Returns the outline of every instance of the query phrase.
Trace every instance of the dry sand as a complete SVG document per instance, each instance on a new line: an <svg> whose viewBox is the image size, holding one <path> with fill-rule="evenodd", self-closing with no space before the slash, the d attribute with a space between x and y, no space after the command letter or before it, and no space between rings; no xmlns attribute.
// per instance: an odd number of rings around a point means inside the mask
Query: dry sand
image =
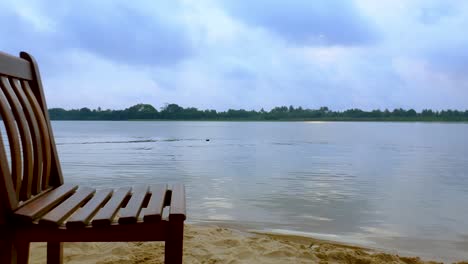
<svg viewBox="0 0 468 264"><path fill-rule="evenodd" d="M303 237L247 233L225 228L190 225L186 225L184 245L184 263L348 263L405 263L409 264L426 263L436 263L438 262L423 261L417 257L405 257L379 252L372 250ZM64 257L65 263L74 263L78 264L89 263L163 263L164 247L163 243L153 242L139 243L64 243ZM33 243L30 257L31 263L45 263L45 256L46 252L44 243ZM460 262L460 264L468 264L468 262Z"/></svg>

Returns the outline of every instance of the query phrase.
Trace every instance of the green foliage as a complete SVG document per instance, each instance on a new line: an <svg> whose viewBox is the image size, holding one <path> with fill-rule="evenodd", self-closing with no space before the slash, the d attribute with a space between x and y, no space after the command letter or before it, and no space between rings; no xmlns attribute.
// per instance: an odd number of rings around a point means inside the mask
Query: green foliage
<svg viewBox="0 0 468 264"><path fill-rule="evenodd" d="M93 110L86 108L66 110L61 108L55 108L49 109L50 118L53 120L250 120L254 121L269 120L298 120L343 121L437 121L468 122L468 111L449 110L435 111L428 109L424 109L419 113L412 109L407 110L399 108L392 111L386 109L383 111L377 109L370 111L364 111L360 109L349 109L345 111L333 111L326 107L321 107L318 109L305 109L301 107L287 106L275 107L269 111L265 111L262 107L260 111L240 109L239 110L231 109L221 112L214 110L199 110L193 107L184 108L176 104L167 104L159 111L150 104L138 104L123 110L103 110L99 107Z"/></svg>

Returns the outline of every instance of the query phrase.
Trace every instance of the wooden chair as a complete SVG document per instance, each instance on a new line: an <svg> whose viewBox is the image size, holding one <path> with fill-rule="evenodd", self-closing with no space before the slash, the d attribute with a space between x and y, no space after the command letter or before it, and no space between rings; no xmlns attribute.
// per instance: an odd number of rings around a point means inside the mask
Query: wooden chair
<svg viewBox="0 0 468 264"><path fill-rule="evenodd" d="M24 51L17 57L0 52L0 114L4 124L9 144L5 144L0 133L0 263L28 263L30 242L47 242L47 263L62 263L62 242L113 242L136 241L165 241L165 263L182 263L184 221L186 217L184 185L178 184L170 186L162 184L103 190L97 191L93 188L64 184L37 63L33 57ZM9 157L5 149L9 147Z"/></svg>

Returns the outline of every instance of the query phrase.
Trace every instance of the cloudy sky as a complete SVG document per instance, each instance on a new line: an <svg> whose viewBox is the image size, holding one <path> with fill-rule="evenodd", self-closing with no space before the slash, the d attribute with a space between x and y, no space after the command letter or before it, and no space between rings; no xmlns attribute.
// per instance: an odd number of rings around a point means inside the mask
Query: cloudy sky
<svg viewBox="0 0 468 264"><path fill-rule="evenodd" d="M149 103L158 108L168 103L221 110L232 108L259 109L282 105L292 105L313 108L324 106L337 110L352 108L372 109L397 108L468 109L468 1L444 0L331 0L323 1L301 0L270 0L242 1L238 0L94 1L11 0L0 2L0 50L15 54L23 50L32 53L40 63L49 107L78 108L82 107L122 109L137 103Z"/></svg>

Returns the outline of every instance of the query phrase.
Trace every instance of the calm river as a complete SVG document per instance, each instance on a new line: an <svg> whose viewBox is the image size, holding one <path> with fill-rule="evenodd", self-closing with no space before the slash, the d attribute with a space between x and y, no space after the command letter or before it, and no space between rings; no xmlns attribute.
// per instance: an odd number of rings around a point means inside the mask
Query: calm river
<svg viewBox="0 0 468 264"><path fill-rule="evenodd" d="M444 259L468 258L468 124L356 122L116 122L54 121L53 126L66 182L84 184L98 188L117 187L131 184L148 183L182 182L186 185L189 222L214 223L246 229L307 235L419 255Z"/></svg>

